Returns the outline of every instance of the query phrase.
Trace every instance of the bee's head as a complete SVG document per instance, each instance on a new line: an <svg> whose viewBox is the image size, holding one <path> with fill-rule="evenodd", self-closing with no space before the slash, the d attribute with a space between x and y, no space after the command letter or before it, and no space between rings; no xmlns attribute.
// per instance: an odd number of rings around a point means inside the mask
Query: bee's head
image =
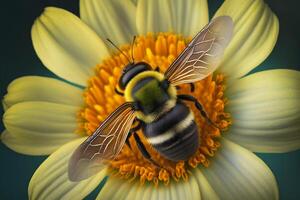
<svg viewBox="0 0 300 200"><path fill-rule="evenodd" d="M122 74L119 80L119 88L123 89L124 90L126 86L132 78L136 76L138 74L144 71L151 70L151 69L150 65L144 62L139 62L137 63L130 63L124 67Z"/></svg>

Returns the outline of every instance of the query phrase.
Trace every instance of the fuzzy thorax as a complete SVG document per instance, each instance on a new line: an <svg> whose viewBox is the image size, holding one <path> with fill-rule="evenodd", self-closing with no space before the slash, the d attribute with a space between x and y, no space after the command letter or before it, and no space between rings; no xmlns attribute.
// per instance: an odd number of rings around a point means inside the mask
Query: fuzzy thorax
<svg viewBox="0 0 300 200"><path fill-rule="evenodd" d="M155 107L161 105L155 105L154 100L163 98L164 94L162 90L159 85L164 79L164 74L154 71L146 71L137 75L130 81L126 87L125 92L125 100L128 102L132 102L138 100L144 107L148 106ZM137 111L136 114L137 117L147 123L151 122L160 115L166 112L176 105L176 95L177 95L175 86L169 85L167 92L168 98L162 107L162 108L152 113L146 113L141 111ZM144 80L148 78L154 78L148 82L137 91L133 91L137 84Z"/></svg>

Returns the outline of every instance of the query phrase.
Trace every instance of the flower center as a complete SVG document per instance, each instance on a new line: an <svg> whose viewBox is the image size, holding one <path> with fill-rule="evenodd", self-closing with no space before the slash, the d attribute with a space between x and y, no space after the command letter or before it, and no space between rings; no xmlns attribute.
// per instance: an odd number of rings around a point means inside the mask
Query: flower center
<svg viewBox="0 0 300 200"><path fill-rule="evenodd" d="M174 162L166 159L151 147L144 135L142 131L137 131L146 149L156 164L152 163L143 156L139 149L133 136L129 138L130 148L126 143L118 156L113 160L109 161L109 167L112 173L123 178L139 178L142 184L146 181L151 181L157 185L159 181L168 184L171 178L177 180L182 179L187 180L189 170L200 165L208 167L210 157L213 157L220 145L217 139L221 136L221 132L227 129L231 123L230 115L223 110L226 103L224 96L224 76L221 74L215 74L195 83L195 89L192 93L188 84L181 85L177 92L180 94L189 94L194 96L204 107L211 121L215 123L219 128L209 125L192 103L186 103L194 114L196 123L199 130L200 145L197 151L186 161ZM123 68L128 62L125 56L120 53L118 53L105 60L95 68L95 75L89 79L88 86L84 92L85 106L79 113L79 132L91 135L93 132L106 117L125 101L124 97L120 96L114 91ZM143 61L149 63L154 70L158 65L163 73L185 47L190 39L169 33L160 33L157 35L149 34L145 36L141 36L137 37L133 50L133 55L135 62ZM120 48L131 58L131 45L125 45Z"/></svg>

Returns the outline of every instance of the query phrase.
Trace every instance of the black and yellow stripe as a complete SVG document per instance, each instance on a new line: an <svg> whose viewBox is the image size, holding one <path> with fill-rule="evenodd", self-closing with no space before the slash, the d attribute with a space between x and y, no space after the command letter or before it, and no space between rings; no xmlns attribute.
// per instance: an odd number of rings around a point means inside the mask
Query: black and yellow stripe
<svg viewBox="0 0 300 200"><path fill-rule="evenodd" d="M199 145L198 130L196 123L195 123L193 114L185 104L178 102L172 109L161 116L153 122L149 124L145 124L143 128L144 133L148 140L151 145L158 150L162 155L171 160L176 161L182 160L186 160L195 152Z"/></svg>

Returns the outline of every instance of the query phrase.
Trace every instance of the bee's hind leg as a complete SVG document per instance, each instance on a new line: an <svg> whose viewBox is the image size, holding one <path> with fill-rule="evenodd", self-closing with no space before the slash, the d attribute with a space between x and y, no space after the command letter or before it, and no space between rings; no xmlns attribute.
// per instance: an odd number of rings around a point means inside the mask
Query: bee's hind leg
<svg viewBox="0 0 300 200"><path fill-rule="evenodd" d="M144 157L145 158L150 162L155 165L155 166L160 167L152 158L151 156L146 149L146 148L142 142L136 131L140 130L142 126L142 123L139 119L134 120L138 122L138 125L132 128L129 133L126 139L126 143L131 150L132 150L132 147L129 141L129 137L130 139L131 135L133 135L138 148L141 153Z"/></svg>
<svg viewBox="0 0 300 200"><path fill-rule="evenodd" d="M138 148L141 153L146 160L147 160L153 164L157 167L160 167L152 158L151 156L146 149L146 147L145 147L137 133L138 132L130 132L128 135L127 139L126 137L126 143L132 151L131 143L130 145L129 139L132 134L133 134L135 140Z"/></svg>
<svg viewBox="0 0 300 200"><path fill-rule="evenodd" d="M207 122L217 128L218 128L216 124L210 120L210 119L204 109L200 102L193 96L191 95L187 95L183 94L181 95L177 95L178 98L182 100L194 102L195 106L200 112L203 117L207 120Z"/></svg>
<svg viewBox="0 0 300 200"><path fill-rule="evenodd" d="M151 156L146 149L146 148L142 142L140 138L136 132L134 132L133 135L136 142L138 148L144 157L145 158L150 162L155 165L155 166L160 167L152 158Z"/></svg>

